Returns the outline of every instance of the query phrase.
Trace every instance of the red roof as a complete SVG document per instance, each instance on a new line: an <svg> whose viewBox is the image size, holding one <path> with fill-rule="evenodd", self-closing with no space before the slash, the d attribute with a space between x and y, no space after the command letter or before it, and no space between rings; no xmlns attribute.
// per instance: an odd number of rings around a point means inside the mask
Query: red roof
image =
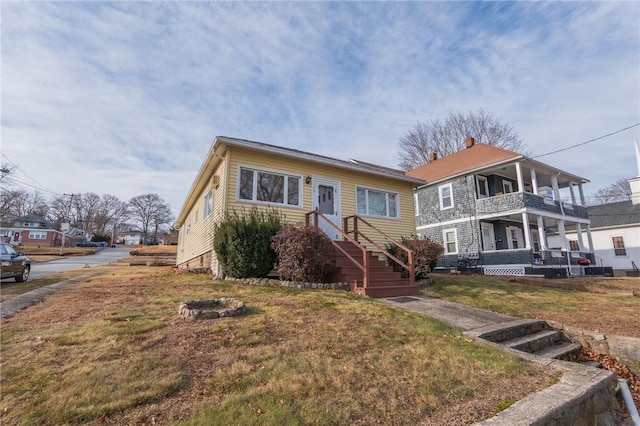
<svg viewBox="0 0 640 426"><path fill-rule="evenodd" d="M475 143L472 147L467 148L409 171L408 170L407 175L425 180L429 183L466 172L483 168L517 159L522 157L522 155L506 149L481 143Z"/></svg>

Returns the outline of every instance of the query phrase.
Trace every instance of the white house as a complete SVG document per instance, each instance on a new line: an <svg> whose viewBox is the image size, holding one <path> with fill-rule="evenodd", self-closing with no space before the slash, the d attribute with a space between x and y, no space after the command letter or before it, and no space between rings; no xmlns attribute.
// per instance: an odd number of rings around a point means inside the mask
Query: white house
<svg viewBox="0 0 640 426"><path fill-rule="evenodd" d="M638 166L638 176L627 181L631 184L632 199L628 201L610 203L588 207L587 211L591 224L591 234L596 264L607 267L612 267L614 276L640 276L639 270L640 266L640 150L637 143L635 147ZM577 244L577 237L575 232L567 232L567 238L572 246Z"/></svg>

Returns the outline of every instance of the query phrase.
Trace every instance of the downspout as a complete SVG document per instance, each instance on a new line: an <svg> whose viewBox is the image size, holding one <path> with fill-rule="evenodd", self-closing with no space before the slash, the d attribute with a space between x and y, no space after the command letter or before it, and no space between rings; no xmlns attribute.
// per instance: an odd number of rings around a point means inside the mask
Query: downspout
<svg viewBox="0 0 640 426"><path fill-rule="evenodd" d="M223 216L226 215L227 203L227 191L226 191L228 179L228 171L226 158L218 154L215 149L212 154L221 161L222 165L222 181L220 184L222 188L222 209L221 211ZM222 270L221 265L218 259L215 275L218 278L222 278ZM213 229L215 220L211 220L211 238L213 238ZM211 259L215 255L215 251L212 243L211 254ZM231 148L227 146L227 157ZM211 185L211 189L214 190L213 185Z"/></svg>

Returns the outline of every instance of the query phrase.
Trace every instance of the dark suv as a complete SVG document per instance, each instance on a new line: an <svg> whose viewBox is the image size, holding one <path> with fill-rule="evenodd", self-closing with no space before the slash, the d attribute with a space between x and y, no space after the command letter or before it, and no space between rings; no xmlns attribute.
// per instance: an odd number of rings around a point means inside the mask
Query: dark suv
<svg viewBox="0 0 640 426"><path fill-rule="evenodd" d="M27 281L30 272L31 264L30 259L21 252L16 252L12 246L4 243L0 243L0 255L1 275L1 279L14 277L16 282L22 282Z"/></svg>

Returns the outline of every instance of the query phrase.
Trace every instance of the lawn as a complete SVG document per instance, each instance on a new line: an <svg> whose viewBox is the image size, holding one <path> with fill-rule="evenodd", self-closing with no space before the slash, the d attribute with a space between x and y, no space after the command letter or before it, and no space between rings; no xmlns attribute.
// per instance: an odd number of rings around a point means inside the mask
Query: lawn
<svg viewBox="0 0 640 426"><path fill-rule="evenodd" d="M2 323L0 419L3 425L58 424L261 424L398 424L469 425L556 381L558 373L473 342L439 321L370 299L339 291L309 291L214 281L209 276L173 272L170 268L126 267L105 267L101 276L65 288ZM202 321L181 320L177 314L179 303L191 299L233 296L247 303L247 316Z"/></svg>
<svg viewBox="0 0 640 426"><path fill-rule="evenodd" d="M423 293L428 296L437 297L505 314L526 318L535 318L557 321L564 324L603 333L634 337L640 337L640 278L614 278L590 277L559 279L465 275L433 274L434 284L424 289Z"/></svg>

